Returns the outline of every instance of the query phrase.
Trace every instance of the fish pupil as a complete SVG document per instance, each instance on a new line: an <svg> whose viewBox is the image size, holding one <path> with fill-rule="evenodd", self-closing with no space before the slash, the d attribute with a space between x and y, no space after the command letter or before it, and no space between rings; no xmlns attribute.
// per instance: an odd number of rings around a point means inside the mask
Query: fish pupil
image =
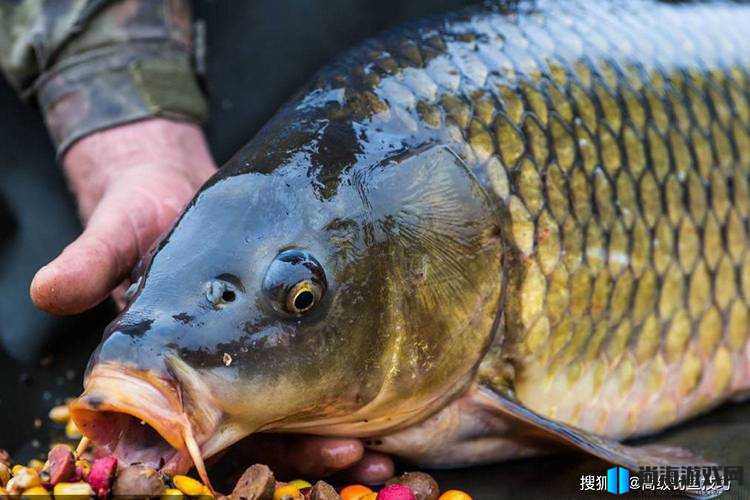
<svg viewBox="0 0 750 500"><path fill-rule="evenodd" d="M235 292L231 290L224 290L222 294L222 300L226 302L232 302L235 300L236 296Z"/></svg>
<svg viewBox="0 0 750 500"><path fill-rule="evenodd" d="M294 305L297 310L303 311L311 307L314 301L314 294L310 291L305 290L298 294L297 295L294 300Z"/></svg>

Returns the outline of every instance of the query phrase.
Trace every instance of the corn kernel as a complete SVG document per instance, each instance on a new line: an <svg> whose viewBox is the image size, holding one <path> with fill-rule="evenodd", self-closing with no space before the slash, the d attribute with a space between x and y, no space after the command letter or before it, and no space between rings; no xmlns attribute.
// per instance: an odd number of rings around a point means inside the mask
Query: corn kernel
<svg viewBox="0 0 750 500"><path fill-rule="evenodd" d="M15 477L12 477L7 483L5 487L9 495L16 495L20 492L19 488L16 487L15 482Z"/></svg>
<svg viewBox="0 0 750 500"><path fill-rule="evenodd" d="M289 484L276 488L274 492L273 500L302 500L305 498L299 490L299 489Z"/></svg>
<svg viewBox="0 0 750 500"><path fill-rule="evenodd" d="M342 498L342 500L360 500L367 495L373 493L373 490L363 485L356 484L347 486L341 490L340 495Z"/></svg>
<svg viewBox="0 0 750 500"><path fill-rule="evenodd" d="M70 483L62 482L55 485L53 491L54 496L57 497L66 496L70 500L84 499L88 500L94 493L89 483L81 482Z"/></svg>
<svg viewBox="0 0 750 500"><path fill-rule="evenodd" d="M65 424L69 421L70 417L70 413L69 409L67 405L59 405L61 406L56 406L51 409L48 415L49 419L54 422L60 424Z"/></svg>
<svg viewBox="0 0 750 500"><path fill-rule="evenodd" d="M0 487L5 486L10 478L11 476L11 472L9 468L3 463L0 463Z"/></svg>
<svg viewBox="0 0 750 500"><path fill-rule="evenodd" d="M178 489L174 488L168 488L164 490L161 496L161 500L178 500L184 498L183 492Z"/></svg>
<svg viewBox="0 0 750 500"><path fill-rule="evenodd" d="M12 475L15 476L17 474L22 470L26 468L26 467L20 464L17 464L13 466L11 470L12 471Z"/></svg>
<svg viewBox="0 0 750 500"><path fill-rule="evenodd" d="M33 487L41 485L41 481L38 472L34 469L26 467L22 467L19 469L14 468L15 472L13 478L13 482L14 488L20 492Z"/></svg>
<svg viewBox="0 0 750 500"><path fill-rule="evenodd" d="M73 440L79 439L83 436L75 424L73 420L68 420L65 429L65 434L67 438Z"/></svg>
<svg viewBox="0 0 750 500"><path fill-rule="evenodd" d="M286 484L296 487L299 491L305 488L311 488L312 486L310 482L300 479L295 479Z"/></svg>
<svg viewBox="0 0 750 500"><path fill-rule="evenodd" d="M471 496L464 492L459 490L449 490L440 495L439 500L472 500Z"/></svg>
<svg viewBox="0 0 750 500"><path fill-rule="evenodd" d="M43 469L45 463L40 460L36 459L33 459L28 462L28 467L33 469L39 472Z"/></svg>
<svg viewBox="0 0 750 500"><path fill-rule="evenodd" d="M172 478L174 486L185 494L189 496L198 496L202 494L204 490L204 485L200 482L194 479L187 476L181 475L177 475Z"/></svg>
<svg viewBox="0 0 750 500"><path fill-rule="evenodd" d="M27 498L50 498L49 492L45 488L41 486L35 486L24 491L21 497L22 499Z"/></svg>

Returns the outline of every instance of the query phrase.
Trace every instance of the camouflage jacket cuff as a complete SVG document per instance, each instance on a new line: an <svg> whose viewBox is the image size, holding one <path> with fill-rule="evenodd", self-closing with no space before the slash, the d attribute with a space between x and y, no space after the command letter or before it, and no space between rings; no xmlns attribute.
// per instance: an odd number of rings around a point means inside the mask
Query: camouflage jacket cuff
<svg viewBox="0 0 750 500"><path fill-rule="evenodd" d="M205 97L198 84L190 56L184 49L164 43L132 42L86 52L53 67L42 76L31 91L35 92L51 135L56 144L59 158L77 140L96 131L155 116L179 120L201 122L205 120L208 108Z"/></svg>

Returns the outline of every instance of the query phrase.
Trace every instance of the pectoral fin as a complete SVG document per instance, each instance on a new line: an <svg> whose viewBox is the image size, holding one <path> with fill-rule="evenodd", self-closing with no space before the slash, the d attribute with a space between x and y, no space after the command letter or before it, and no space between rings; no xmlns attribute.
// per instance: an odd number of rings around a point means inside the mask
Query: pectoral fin
<svg viewBox="0 0 750 500"><path fill-rule="evenodd" d="M547 418L530 410L510 396L502 394L486 386L480 386L473 396L475 402L484 407L486 411L498 412L528 425L528 431L542 439L551 439L597 457L607 462L619 465L637 472L640 467L669 466L678 467L683 466L718 466L716 464L683 448L661 445L629 446ZM697 492L688 492L689 495L706 498L720 494L721 490L708 494Z"/></svg>

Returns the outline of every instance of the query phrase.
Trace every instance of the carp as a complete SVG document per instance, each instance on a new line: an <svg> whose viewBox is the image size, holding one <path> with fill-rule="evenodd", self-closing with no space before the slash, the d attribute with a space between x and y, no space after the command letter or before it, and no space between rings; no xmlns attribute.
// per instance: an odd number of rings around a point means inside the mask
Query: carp
<svg viewBox="0 0 750 500"><path fill-rule="evenodd" d="M534 455L567 446L627 467L700 461L678 449L621 445L623 439L654 433L743 395L750 389L749 307L750 303L750 5L725 2L677 3L542 0L481 6L412 23L349 50L322 71L275 115L200 191L135 273L129 305L109 326L88 367L83 394L71 405L72 417L84 435L126 463L140 462L182 473L194 463L205 477L203 461L253 432L290 432L367 438L368 446L431 467L459 466Z"/></svg>

